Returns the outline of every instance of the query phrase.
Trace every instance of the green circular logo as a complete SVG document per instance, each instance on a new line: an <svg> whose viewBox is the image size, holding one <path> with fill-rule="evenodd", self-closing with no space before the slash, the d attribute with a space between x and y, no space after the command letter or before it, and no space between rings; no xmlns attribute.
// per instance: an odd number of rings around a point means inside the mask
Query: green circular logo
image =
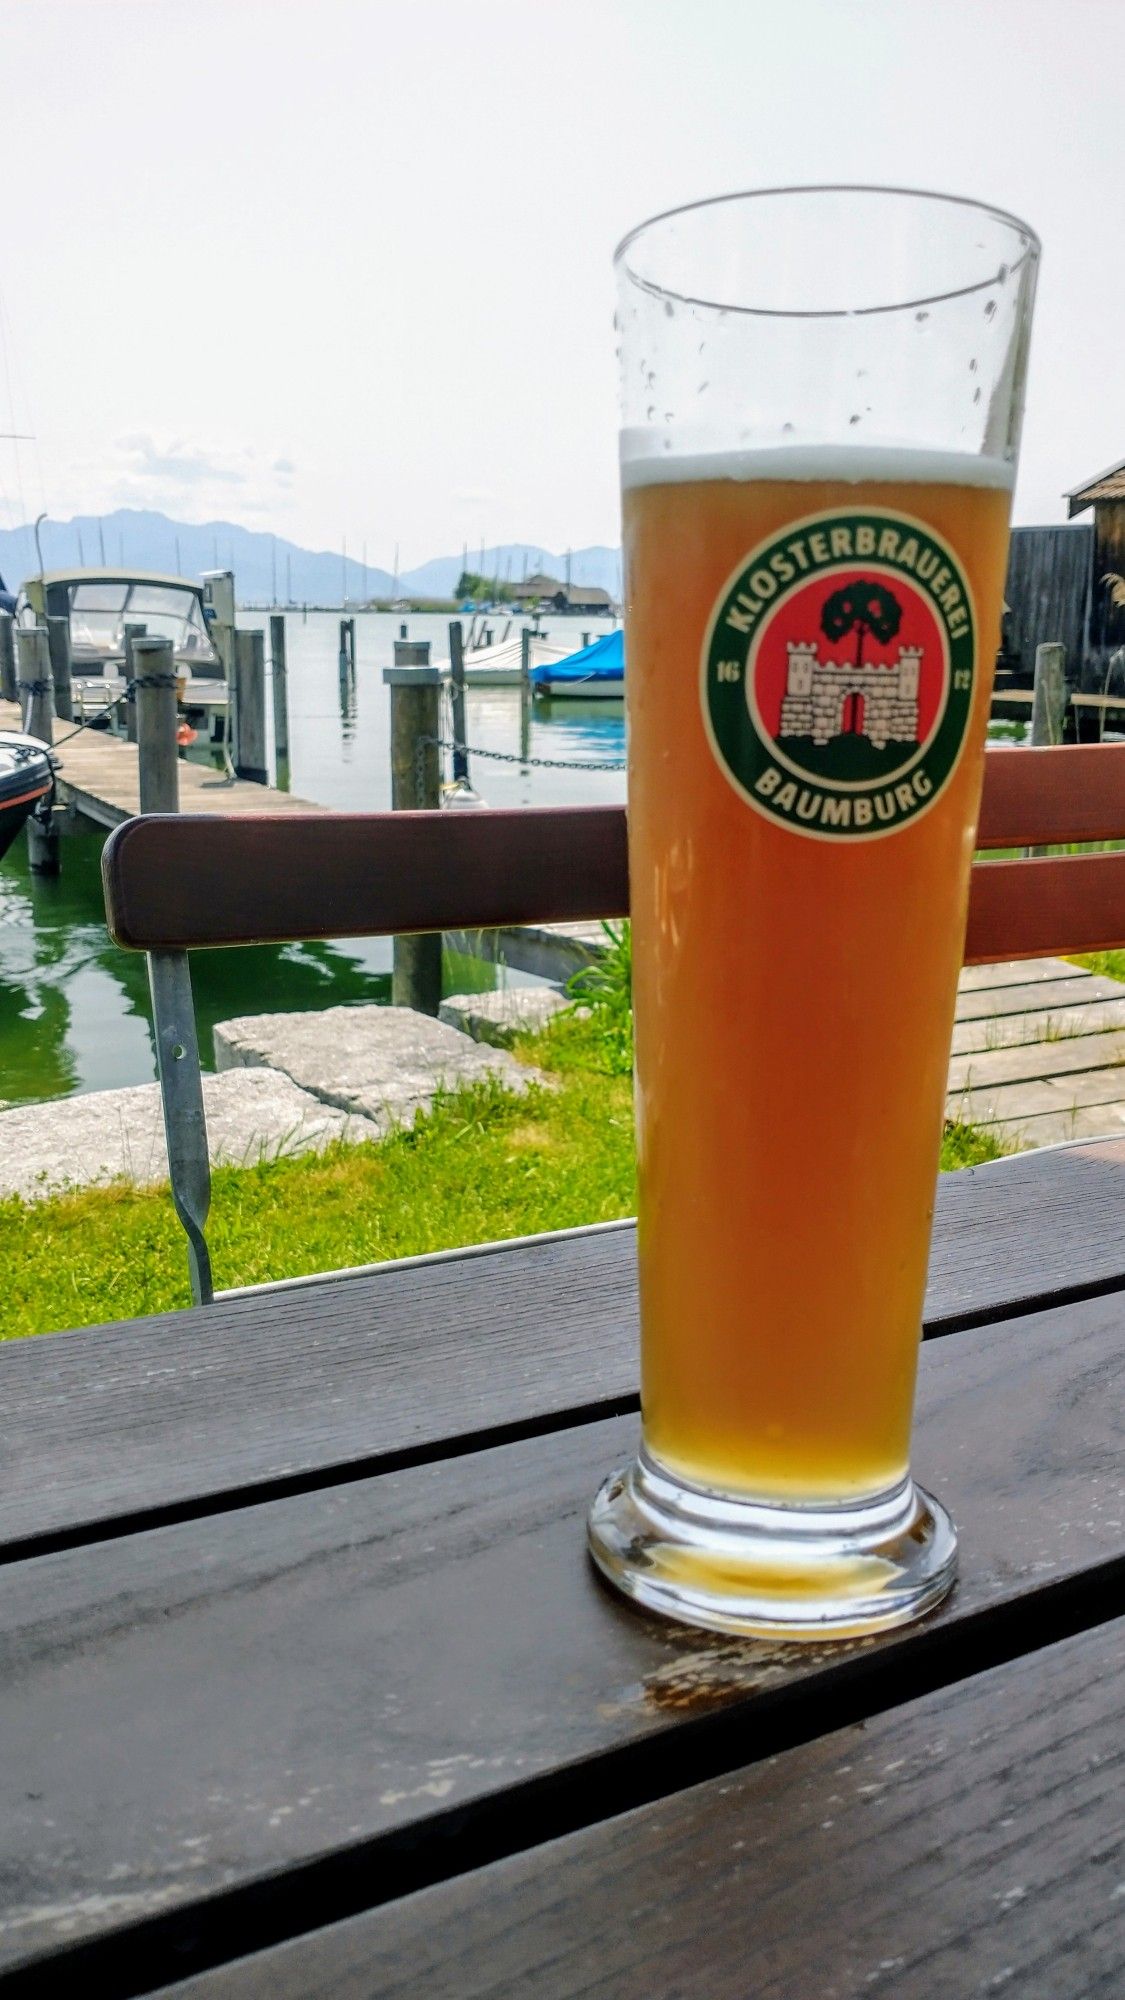
<svg viewBox="0 0 1125 2000"><path fill-rule="evenodd" d="M756 810L804 835L832 839L869 839L896 832L929 809L949 781L960 757L972 708L976 670L975 615L968 582L953 550L923 523L892 510L856 506L802 518L751 551L728 580L712 616L702 654L703 719L714 753L730 782Z"/></svg>

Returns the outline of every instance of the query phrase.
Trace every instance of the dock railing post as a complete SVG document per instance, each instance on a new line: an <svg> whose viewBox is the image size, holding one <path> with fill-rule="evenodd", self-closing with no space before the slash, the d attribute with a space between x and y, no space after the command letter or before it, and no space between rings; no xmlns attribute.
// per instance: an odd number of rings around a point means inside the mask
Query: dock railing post
<svg viewBox="0 0 1125 2000"><path fill-rule="evenodd" d="M1031 745L1037 746L1062 744L1063 736L1063 721L1067 700L1065 669L1065 646L1055 643L1037 645L1036 651L1031 729Z"/></svg>
<svg viewBox="0 0 1125 2000"><path fill-rule="evenodd" d="M532 632L526 625L520 633L521 655L520 672L520 756L525 762L530 753L530 730L532 699L532 685L530 678L532 647Z"/></svg>
<svg viewBox="0 0 1125 2000"><path fill-rule="evenodd" d="M134 641L146 635L147 626L139 621L123 625L125 691L124 700L124 721L127 741L137 742L137 715L133 650Z"/></svg>
<svg viewBox="0 0 1125 2000"><path fill-rule="evenodd" d="M69 617L52 615L47 618L48 643L53 687L54 710L59 719L70 722L74 720L72 680L72 665Z"/></svg>
<svg viewBox="0 0 1125 2000"><path fill-rule="evenodd" d="M1065 647L1058 643L1043 643L1036 647L1030 739L1032 747L1059 745L1063 740L1063 728L1068 696L1065 671ZM1046 855L1048 848L1034 845L1025 851L1029 858Z"/></svg>
<svg viewBox="0 0 1125 2000"><path fill-rule="evenodd" d="M234 635L234 765L237 776L264 785L269 784L266 757L264 636L260 630L237 630Z"/></svg>
<svg viewBox="0 0 1125 2000"><path fill-rule="evenodd" d="M176 813L179 809L177 726L177 695L173 646L170 639L146 635L133 640L133 666L135 675L140 807L141 812Z"/></svg>
<svg viewBox="0 0 1125 2000"><path fill-rule="evenodd" d="M273 715L275 747L276 782L279 789L289 790L289 741L287 685L286 625L284 615L275 613L270 616L270 647Z"/></svg>
<svg viewBox="0 0 1125 2000"><path fill-rule="evenodd" d="M439 669L429 664L430 642L395 641L395 664L384 671L383 679L390 689L392 806L396 810L433 809L441 805L440 704L442 677ZM394 938L392 1003L436 1016L441 1003L442 940L440 933Z"/></svg>
<svg viewBox="0 0 1125 2000"><path fill-rule="evenodd" d="M466 740L465 677L462 623L458 620L450 623L448 630L449 638L450 678L453 744L452 755L452 776L455 783L469 781L469 761Z"/></svg>
<svg viewBox="0 0 1125 2000"><path fill-rule="evenodd" d="M14 622L10 613L0 610L0 699L12 702L18 701L15 659Z"/></svg>
<svg viewBox="0 0 1125 2000"><path fill-rule="evenodd" d="M51 670L48 632L43 625L16 628L16 645L18 689L23 732L49 745L53 740L54 686ZM59 836L51 824L33 812L26 822L29 867L33 873L51 876L59 874Z"/></svg>

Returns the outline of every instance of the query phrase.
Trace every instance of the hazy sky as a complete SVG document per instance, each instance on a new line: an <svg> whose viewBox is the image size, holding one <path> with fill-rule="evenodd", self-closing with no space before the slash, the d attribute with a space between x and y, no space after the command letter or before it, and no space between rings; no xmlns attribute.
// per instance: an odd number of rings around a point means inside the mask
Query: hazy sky
<svg viewBox="0 0 1125 2000"><path fill-rule="evenodd" d="M555 549L618 539L611 252L626 227L665 205L737 186L864 178L978 195L1028 218L1045 240L1017 518L1062 519L1061 491L1125 453L1125 0L484 0L0 0L0 430L34 430L38 445L0 444L0 521L46 507L54 517L145 504L197 521L218 515L357 554L390 568L469 545L521 538Z"/></svg>

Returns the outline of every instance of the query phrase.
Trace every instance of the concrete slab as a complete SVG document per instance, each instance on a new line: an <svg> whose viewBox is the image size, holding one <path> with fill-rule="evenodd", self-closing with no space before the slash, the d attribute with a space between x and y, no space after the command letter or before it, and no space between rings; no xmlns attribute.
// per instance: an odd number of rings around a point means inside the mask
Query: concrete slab
<svg viewBox="0 0 1125 2000"><path fill-rule="evenodd" d="M500 1047L510 1047L519 1034L540 1030L554 1014L569 1004L566 994L553 987L526 987L483 993L451 996L441 1003L439 1020L478 1041Z"/></svg>
<svg viewBox="0 0 1125 2000"><path fill-rule="evenodd" d="M491 1077L516 1092L545 1079L500 1049L482 1046L443 1022L404 1008L369 1005L239 1018L217 1024L214 1031L215 1059L219 1071L263 1065L280 1071L324 1103L370 1119L381 1134L413 1122L416 1111L428 1109L438 1092Z"/></svg>
<svg viewBox="0 0 1125 2000"><path fill-rule="evenodd" d="M0 1196L17 1195L28 1202L65 1189L124 1180L146 1186L167 1180L167 1166L159 1087L154 1084L95 1092L37 1105L15 1107L0 1112ZM266 1068L204 1077L203 1088L211 1164L248 1165L263 1159L322 1149L332 1140L373 1138L379 1135L369 1119L344 1115L297 1087L288 1076Z"/></svg>

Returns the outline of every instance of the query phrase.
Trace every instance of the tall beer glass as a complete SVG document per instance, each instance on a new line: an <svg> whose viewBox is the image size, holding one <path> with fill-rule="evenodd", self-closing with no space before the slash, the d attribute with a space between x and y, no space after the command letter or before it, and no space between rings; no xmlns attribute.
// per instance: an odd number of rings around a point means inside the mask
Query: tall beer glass
<svg viewBox="0 0 1125 2000"><path fill-rule="evenodd" d="M590 1515L593 1559L619 1589L655 1612L720 1629L816 1638L902 1623L937 1603L954 1580L956 1539L949 1516L910 1479L909 1446L923 1297L1002 589L1039 243L1019 220L965 201L897 190L804 187L728 197L659 217L630 234L618 251L631 869L636 1026L643 1441L638 1458L604 1484Z"/></svg>

